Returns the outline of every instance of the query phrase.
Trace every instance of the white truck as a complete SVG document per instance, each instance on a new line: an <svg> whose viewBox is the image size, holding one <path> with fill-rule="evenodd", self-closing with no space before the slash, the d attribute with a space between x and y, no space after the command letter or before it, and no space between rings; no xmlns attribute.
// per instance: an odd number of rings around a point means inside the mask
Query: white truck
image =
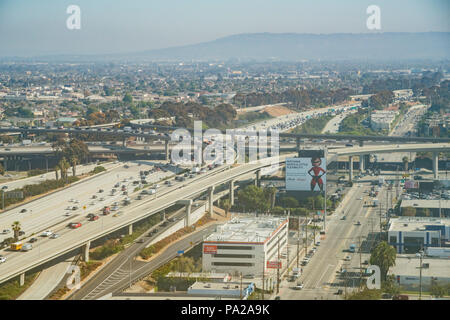
<svg viewBox="0 0 450 320"><path fill-rule="evenodd" d="M32 250L33 247L31 243L27 243L22 246L22 251L28 251Z"/></svg>
<svg viewBox="0 0 450 320"><path fill-rule="evenodd" d="M193 167L191 171L191 173L200 173L201 169L200 167Z"/></svg>
<svg viewBox="0 0 450 320"><path fill-rule="evenodd" d="M22 140L21 144L24 146L29 145L31 145L32 141L30 140Z"/></svg>

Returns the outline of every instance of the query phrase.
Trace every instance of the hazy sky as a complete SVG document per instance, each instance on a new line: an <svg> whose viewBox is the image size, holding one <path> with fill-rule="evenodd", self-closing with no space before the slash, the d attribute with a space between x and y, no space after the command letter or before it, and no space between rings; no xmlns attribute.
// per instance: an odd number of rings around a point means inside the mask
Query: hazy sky
<svg viewBox="0 0 450 320"><path fill-rule="evenodd" d="M381 32L407 32L450 31L450 0L253 0L61 0L0 0L0 56L55 54L89 54L130 52L190 44L212 40L233 34L267 32L280 33L284 32L297 33L357 33L376 32L366 29L366 8L370 5L378 5L381 10ZM65 22L69 16L65 11L70 4L78 5L81 9L81 30L68 30Z"/></svg>

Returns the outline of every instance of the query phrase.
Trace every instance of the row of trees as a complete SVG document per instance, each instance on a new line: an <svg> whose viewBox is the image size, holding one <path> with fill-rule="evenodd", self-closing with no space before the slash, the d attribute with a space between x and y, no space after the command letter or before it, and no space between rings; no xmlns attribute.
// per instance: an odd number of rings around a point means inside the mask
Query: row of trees
<svg viewBox="0 0 450 320"><path fill-rule="evenodd" d="M87 159L89 155L89 151L87 145L82 141L77 139L73 139L68 142L64 139L60 139L55 142L52 145L53 150L56 157L59 161L55 169L56 178L58 181L58 169L61 173L61 178L67 181L67 171L72 165L72 175L76 177L76 166Z"/></svg>
<svg viewBox="0 0 450 320"><path fill-rule="evenodd" d="M202 120L209 127L220 128L230 124L235 118L237 114L235 108L229 104L220 104L214 108L210 108L194 102L190 102L184 103L180 102L166 101L158 108L153 108L148 111L148 117L154 119L175 117L175 119L177 126L187 127L192 128L194 120Z"/></svg>
<svg viewBox="0 0 450 320"><path fill-rule="evenodd" d="M342 88L330 90L320 90L315 88L313 89L291 89L281 92L259 93L239 93L234 96L233 103L242 107L248 106L246 107L280 103L290 103L295 109L303 109L310 106L321 106L340 103L347 100L351 94L355 93L347 88Z"/></svg>

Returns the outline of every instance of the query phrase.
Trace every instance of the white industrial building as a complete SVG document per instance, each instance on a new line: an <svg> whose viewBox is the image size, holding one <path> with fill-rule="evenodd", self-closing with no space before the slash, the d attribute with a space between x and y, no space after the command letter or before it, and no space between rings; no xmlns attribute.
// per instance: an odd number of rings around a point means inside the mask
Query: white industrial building
<svg viewBox="0 0 450 320"><path fill-rule="evenodd" d="M229 273L242 272L243 275L259 275L266 271L268 264L271 268L278 263L278 252L283 253L287 248L288 224L288 219L284 217L259 216L261 217L235 217L229 222L218 227L216 232L208 236L203 243L203 257L202 259L204 272L225 272Z"/></svg>
<svg viewBox="0 0 450 320"><path fill-rule="evenodd" d="M448 218L411 217L400 217L391 219L388 234L388 240L389 244L395 247L398 253L407 253L411 254L417 252L421 249L426 249L430 247L440 247L445 245L449 241L450 235L450 219Z"/></svg>
<svg viewBox="0 0 450 320"><path fill-rule="evenodd" d="M391 267L389 273L394 275L398 284L405 290L419 290L420 284L420 258L415 255L411 255L398 255L395 262L395 266ZM445 285L450 284L450 259L429 258L425 256L422 260L422 291L428 291L433 281L440 285Z"/></svg>
<svg viewBox="0 0 450 320"><path fill-rule="evenodd" d="M373 112L370 117L370 121L371 127L374 130L389 130L391 129L391 125L397 114L397 112L395 111L376 111L378 112Z"/></svg>

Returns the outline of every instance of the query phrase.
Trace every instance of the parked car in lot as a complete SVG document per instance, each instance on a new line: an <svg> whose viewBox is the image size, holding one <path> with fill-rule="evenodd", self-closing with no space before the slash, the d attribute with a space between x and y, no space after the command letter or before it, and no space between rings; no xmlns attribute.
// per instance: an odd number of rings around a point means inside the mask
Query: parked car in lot
<svg viewBox="0 0 450 320"><path fill-rule="evenodd" d="M3 234L7 234L11 231L9 229L5 229L2 231Z"/></svg>

